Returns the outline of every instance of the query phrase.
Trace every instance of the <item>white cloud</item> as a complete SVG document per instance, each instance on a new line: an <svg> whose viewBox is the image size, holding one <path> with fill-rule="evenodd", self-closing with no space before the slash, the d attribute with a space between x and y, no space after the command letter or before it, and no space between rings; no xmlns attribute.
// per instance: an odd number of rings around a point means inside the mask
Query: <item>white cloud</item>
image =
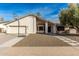
<svg viewBox="0 0 79 59"><path fill-rule="evenodd" d="M58 14L54 14L56 15L51 15L46 18L50 20L53 19L58 19L58 17L59 19Z"/></svg>
<svg viewBox="0 0 79 59"><path fill-rule="evenodd" d="M55 23L60 23L59 20L58 14L54 14L56 15L52 15L46 18L46 19Z"/></svg>
<svg viewBox="0 0 79 59"><path fill-rule="evenodd" d="M52 9L48 7L40 7L35 9L29 10L30 11L26 13L37 13L38 12L42 15L50 14L51 12L55 12L53 11L52 10Z"/></svg>
<svg viewBox="0 0 79 59"><path fill-rule="evenodd" d="M49 17L56 18L58 17L58 14L54 14L56 15L52 15Z"/></svg>
<svg viewBox="0 0 79 59"><path fill-rule="evenodd" d="M13 17L13 15L8 13L0 13L0 17L3 17L4 20L11 20Z"/></svg>

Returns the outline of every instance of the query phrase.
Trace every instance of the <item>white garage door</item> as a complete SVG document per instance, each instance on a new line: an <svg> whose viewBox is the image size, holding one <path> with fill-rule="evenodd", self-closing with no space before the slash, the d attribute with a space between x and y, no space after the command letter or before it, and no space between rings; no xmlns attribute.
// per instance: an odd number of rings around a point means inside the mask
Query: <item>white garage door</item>
<svg viewBox="0 0 79 59"><path fill-rule="evenodd" d="M17 26L13 27L15 26L11 27L13 26L10 27L10 32L13 33L14 33L18 34L19 31L19 35L26 35L26 27L25 26L21 27L23 26L19 27L19 30Z"/></svg>
<svg viewBox="0 0 79 59"><path fill-rule="evenodd" d="M19 27L19 33L24 34L27 32L25 30L27 29L24 27Z"/></svg>

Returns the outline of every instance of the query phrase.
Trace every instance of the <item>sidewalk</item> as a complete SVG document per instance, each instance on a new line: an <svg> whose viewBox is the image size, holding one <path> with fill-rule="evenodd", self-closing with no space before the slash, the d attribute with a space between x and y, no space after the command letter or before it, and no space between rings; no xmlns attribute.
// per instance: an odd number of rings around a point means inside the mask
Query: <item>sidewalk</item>
<svg viewBox="0 0 79 59"><path fill-rule="evenodd" d="M15 35L11 35L3 33L0 33L0 45L5 42L15 38L17 36Z"/></svg>
<svg viewBox="0 0 79 59"><path fill-rule="evenodd" d="M0 47L11 47L18 42L20 41L25 37L16 37L14 38L9 40L1 44L0 43Z"/></svg>
<svg viewBox="0 0 79 59"><path fill-rule="evenodd" d="M9 48L4 48L0 49L0 55L5 56L77 56L78 55L79 57L79 47L11 47Z"/></svg>
<svg viewBox="0 0 79 59"><path fill-rule="evenodd" d="M62 36L53 36L63 41L64 42L65 42L72 46L79 46L79 42L75 40L73 40L69 38Z"/></svg>

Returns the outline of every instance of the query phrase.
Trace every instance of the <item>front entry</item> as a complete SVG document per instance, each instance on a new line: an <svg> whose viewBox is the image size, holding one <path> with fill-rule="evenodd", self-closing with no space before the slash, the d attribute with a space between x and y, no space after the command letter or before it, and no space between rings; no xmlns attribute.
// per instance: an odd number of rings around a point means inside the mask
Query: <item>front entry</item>
<svg viewBox="0 0 79 59"><path fill-rule="evenodd" d="M51 26L49 26L48 29L48 33L51 33Z"/></svg>

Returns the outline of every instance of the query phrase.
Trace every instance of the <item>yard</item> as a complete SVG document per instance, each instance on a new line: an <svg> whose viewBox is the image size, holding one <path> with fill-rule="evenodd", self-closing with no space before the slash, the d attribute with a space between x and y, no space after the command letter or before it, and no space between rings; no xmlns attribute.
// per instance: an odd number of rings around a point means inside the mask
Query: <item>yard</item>
<svg viewBox="0 0 79 59"><path fill-rule="evenodd" d="M70 46L70 45L64 42L63 41L56 38L54 36L42 34L32 34L26 37L22 40L14 45L14 47L20 47L31 46L35 46L33 47L38 46Z"/></svg>

